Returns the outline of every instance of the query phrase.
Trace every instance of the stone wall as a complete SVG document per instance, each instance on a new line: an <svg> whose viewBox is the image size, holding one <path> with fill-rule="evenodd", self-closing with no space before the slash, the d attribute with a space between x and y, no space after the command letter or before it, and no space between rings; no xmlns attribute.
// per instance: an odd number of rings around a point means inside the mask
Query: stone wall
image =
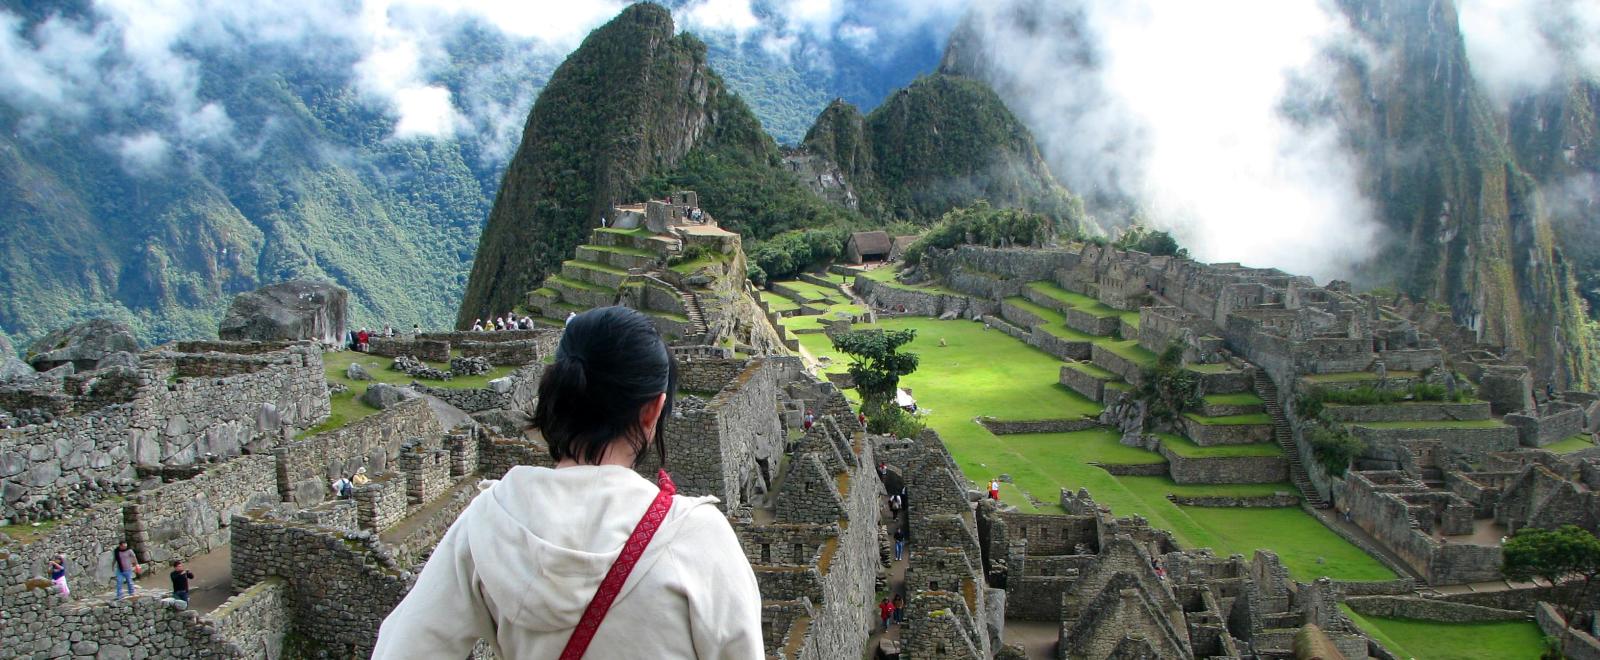
<svg viewBox="0 0 1600 660"><path fill-rule="evenodd" d="M1000 420L989 417L981 417L978 421L984 428L997 435L1033 433L1061 433L1085 430L1099 426L1099 422L1094 418L1027 420Z"/></svg>
<svg viewBox="0 0 1600 660"><path fill-rule="evenodd" d="M435 397L467 413L474 413L497 409L507 409L512 407L512 388L515 383L507 382L503 392L492 387L486 388L438 388L414 381L408 386L414 391Z"/></svg>
<svg viewBox="0 0 1600 660"><path fill-rule="evenodd" d="M443 449L438 438L420 438L407 441L402 447L398 459L399 468L406 475L406 489L409 507L421 507L444 493L451 485L450 472L452 463L449 450Z"/></svg>
<svg viewBox="0 0 1600 660"><path fill-rule="evenodd" d="M676 412L668 421L665 434L669 466L681 493L688 495L715 495L721 500L720 507L730 510L743 506L759 493L768 492L783 454L787 440L777 414L781 380L788 371L783 362L767 359L749 361L701 410ZM641 462L640 471L653 476L656 466L651 459ZM727 364L706 367L721 372Z"/></svg>
<svg viewBox="0 0 1600 660"><path fill-rule="evenodd" d="M276 463L272 455L248 455L210 466L192 478L162 484L139 492L123 506L128 540L139 556L147 561L160 562L191 558L228 544L228 524L233 516L250 508L272 504L279 500L276 481Z"/></svg>
<svg viewBox="0 0 1600 660"><path fill-rule="evenodd" d="M0 430L0 518L33 517L42 509L56 516L73 502L73 491L93 482L102 490L133 484L136 465L188 465L211 455L227 458L253 447L260 449L326 418L330 410L320 350L314 344L295 344L277 352L248 354L212 353L197 355L153 353L142 356L138 390L129 402L103 406L87 414L59 417L52 423ZM177 363L181 357L191 373L201 373L211 366L233 375L179 377Z"/></svg>
<svg viewBox="0 0 1600 660"><path fill-rule="evenodd" d="M679 375L679 392L715 394L734 381L747 366L748 360L740 359L696 359L678 361Z"/></svg>
<svg viewBox="0 0 1600 660"><path fill-rule="evenodd" d="M1448 623L1467 623L1501 621L1525 621L1528 613L1521 611L1500 609L1411 596L1363 596L1346 598L1343 602L1359 614L1389 618L1400 618Z"/></svg>
<svg viewBox="0 0 1600 660"><path fill-rule="evenodd" d="M1455 420L1481 420L1490 418L1490 408L1487 402L1420 402L1383 405L1354 405L1324 404L1323 415L1337 421L1354 423L1365 422L1385 422Z"/></svg>
<svg viewBox="0 0 1600 660"><path fill-rule="evenodd" d="M452 345L448 341L443 341L397 337L392 338L374 337L369 340L367 352L376 355L391 357L408 356L431 362L448 362L451 356Z"/></svg>
<svg viewBox="0 0 1600 660"><path fill-rule="evenodd" d="M1212 446L1267 443L1272 441L1272 427L1268 424L1205 424L1185 415L1181 423L1184 435L1192 440L1199 446L1206 447Z"/></svg>
<svg viewBox="0 0 1600 660"><path fill-rule="evenodd" d="M1180 484L1270 483L1286 482L1289 476L1287 457L1281 456L1255 456L1188 458L1181 456L1162 444L1158 451L1167 459L1169 473L1174 482Z"/></svg>
<svg viewBox="0 0 1600 660"><path fill-rule="evenodd" d="M555 342L550 341L546 336L542 338L496 342L483 342L465 341L455 344L463 357L481 357L487 359L490 364L517 366L543 361L546 357L554 354Z"/></svg>
<svg viewBox="0 0 1600 660"><path fill-rule="evenodd" d="M875 308L893 313L920 316L935 317L948 313L953 313L962 318L975 318L985 315L992 315L998 313L998 305L992 301L977 299L964 295L917 289L892 283L881 282L859 277L855 286L858 294Z"/></svg>
<svg viewBox="0 0 1600 660"><path fill-rule="evenodd" d="M1545 406L1535 414L1514 413L1505 415L1504 422L1516 429L1519 443L1523 446L1534 447L1542 447L1584 432L1586 419L1583 409L1575 405L1556 402Z"/></svg>
<svg viewBox="0 0 1600 660"><path fill-rule="evenodd" d="M7 651L33 651L33 657L130 658L158 657L163 658L241 658L239 649L222 636L219 630L193 610L180 610L155 598L137 598L114 603L110 603L97 599L87 599L63 606L51 613L48 621L24 622L33 625L7 626L0 636L0 657L27 657L20 654L10 656Z"/></svg>
<svg viewBox="0 0 1600 660"><path fill-rule="evenodd" d="M293 614L291 596L288 584L280 578L268 578L233 596L207 615L215 624L218 635L238 649L242 657L251 660L275 660L281 657L285 637L289 632Z"/></svg>
<svg viewBox="0 0 1600 660"><path fill-rule="evenodd" d="M1588 631L1571 628L1556 608L1548 603L1540 603L1535 610L1536 619L1541 631L1548 637L1562 639L1565 631L1564 645L1561 649L1562 656L1571 660L1600 660L1600 641Z"/></svg>
<svg viewBox="0 0 1600 660"><path fill-rule="evenodd" d="M502 438L485 435L479 439L478 455L481 474L486 479L499 479L514 466L523 465L553 467L554 463L546 444L526 438Z"/></svg>
<svg viewBox="0 0 1600 660"><path fill-rule="evenodd" d="M287 583L294 629L302 638L314 641L329 653L339 657L365 657L371 654L381 622L406 594L414 578L403 570L370 533L341 534L313 526L263 520L252 513L236 517L233 523L232 558L233 588L245 590L269 578L280 577Z"/></svg>
<svg viewBox="0 0 1600 660"><path fill-rule="evenodd" d="M1352 472L1347 475L1343 496L1337 499L1340 508L1348 511L1352 520L1397 555L1432 585L1443 585L1499 579L1502 558L1500 547L1467 543L1440 543L1420 523L1431 523L1431 517L1418 520L1404 497L1425 495L1443 498L1457 497L1447 493L1430 493L1426 486L1395 473L1377 472ZM1471 505L1461 499L1459 509L1465 509L1467 526L1470 531Z"/></svg>
<svg viewBox="0 0 1600 660"><path fill-rule="evenodd" d="M1093 342L1069 339L1058 336L1043 329L1036 329L1024 339L1027 343L1040 349L1049 354L1061 359L1086 360L1091 357Z"/></svg>
<svg viewBox="0 0 1600 660"><path fill-rule="evenodd" d="M380 473L389 469L390 461L397 457L401 444L408 438L438 436L444 432L425 399L419 398L401 402L387 409L347 425L273 450L278 462L278 491L282 500L304 506L321 501L329 494L332 480L353 474L358 467L366 467L369 473Z"/></svg>
<svg viewBox="0 0 1600 660"><path fill-rule="evenodd" d="M353 495L357 508L357 523L361 529L376 532L380 532L400 521L406 515L408 504L407 481L406 476L398 472L389 472L374 476L369 484L353 488Z"/></svg>

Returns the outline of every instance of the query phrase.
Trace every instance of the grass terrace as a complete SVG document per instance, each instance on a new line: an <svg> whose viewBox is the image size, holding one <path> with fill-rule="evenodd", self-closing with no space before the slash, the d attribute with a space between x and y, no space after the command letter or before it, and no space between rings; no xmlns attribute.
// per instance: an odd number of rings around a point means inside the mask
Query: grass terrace
<svg viewBox="0 0 1600 660"><path fill-rule="evenodd" d="M1116 374L1087 361L1071 361L1064 364L1069 368L1093 376L1104 379L1118 380L1120 377Z"/></svg>
<svg viewBox="0 0 1600 660"><path fill-rule="evenodd" d="M865 308L859 305L846 303L829 305L821 314L794 316L784 319L783 325L791 332L799 333L812 330L821 331L825 322L858 317L866 314Z"/></svg>
<svg viewBox="0 0 1600 660"><path fill-rule="evenodd" d="M1544 637L1535 623L1522 621L1475 623L1450 623L1360 615L1341 604L1346 615L1398 657L1420 660L1462 660L1488 658L1511 660L1539 658L1544 647Z"/></svg>
<svg viewBox="0 0 1600 660"><path fill-rule="evenodd" d="M925 415L924 420L942 436L961 472L976 483L1004 473L1014 481L1001 489L1002 499L1026 512L1060 513L1059 490L1085 488L1118 516L1143 515L1152 525L1171 530L1185 547L1210 547L1220 556L1251 553L1262 546L1277 551L1295 578L1303 581L1324 575L1347 580L1392 580L1393 573L1298 508L1242 509L1179 507L1167 499L1168 494L1253 496L1295 491L1290 484L1179 485L1164 477L1116 477L1098 465L1163 463L1160 454L1120 444L1117 431L1097 429L1068 433L993 435L974 421L980 415L1006 419L1061 419L1098 414L1102 407L1058 385L1061 361L1003 333L969 321L941 321L918 318L882 319L876 328L918 330L910 349L922 358L919 370L901 382L912 390ZM829 371L843 372L848 364L825 335L797 335L810 354L833 359ZM1254 446L1240 451L1262 451ZM949 346L937 346L942 337Z"/></svg>
<svg viewBox="0 0 1600 660"><path fill-rule="evenodd" d="M1212 363L1208 364L1188 364L1184 366L1186 370L1202 374L1217 374L1226 373L1234 371L1231 365L1224 363Z"/></svg>
<svg viewBox="0 0 1600 660"><path fill-rule="evenodd" d="M1215 405L1231 405L1238 406L1261 405L1265 402L1256 394L1249 392L1241 392L1239 393L1206 395L1203 398L1204 403Z"/></svg>
<svg viewBox="0 0 1600 660"><path fill-rule="evenodd" d="M1138 311L1117 310L1090 296L1069 291L1052 282L1046 281L1036 281L1026 284L1030 289L1097 317L1101 318L1114 317L1121 317L1128 314L1132 315L1134 325L1138 324Z"/></svg>
<svg viewBox="0 0 1600 660"><path fill-rule="evenodd" d="M1158 358L1156 354L1140 346L1137 339L1129 339L1120 341L1102 341L1098 344L1113 353L1142 367L1149 368L1154 366Z"/></svg>
<svg viewBox="0 0 1600 660"><path fill-rule="evenodd" d="M1591 448L1595 446L1587 434L1578 434L1548 445L1542 448L1550 451L1563 454Z"/></svg>
<svg viewBox="0 0 1600 660"><path fill-rule="evenodd" d="M1210 417L1194 413L1184 413L1185 417L1195 422L1205 425L1268 425L1272 423L1270 416L1264 413L1215 417Z"/></svg>
<svg viewBox="0 0 1600 660"><path fill-rule="evenodd" d="M1186 458L1260 457L1281 456L1283 451L1276 444L1264 443L1202 447L1187 438L1176 434L1158 433L1163 445L1174 453Z"/></svg>
<svg viewBox="0 0 1600 660"><path fill-rule="evenodd" d="M765 302L772 311L780 313L794 311L800 308L799 304L787 297L769 291L763 290L759 292L761 300Z"/></svg>
<svg viewBox="0 0 1600 660"><path fill-rule="evenodd" d="M583 247L594 251L615 254L627 255L637 257L655 259L661 256L653 251L640 248L621 246L607 246L591 244L586 244Z"/></svg>

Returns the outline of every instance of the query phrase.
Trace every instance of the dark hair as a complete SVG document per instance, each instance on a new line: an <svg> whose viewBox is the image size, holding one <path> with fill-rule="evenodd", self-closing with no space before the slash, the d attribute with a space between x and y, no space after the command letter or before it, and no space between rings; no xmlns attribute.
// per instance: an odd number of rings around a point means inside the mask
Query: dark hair
<svg viewBox="0 0 1600 660"><path fill-rule="evenodd" d="M653 440L664 467L666 463L666 450L663 439L665 424L671 413L678 380L677 367L658 331L644 314L630 308L614 306L594 309L575 316L567 322L553 363L546 368L541 378L533 422L541 431L556 462L569 458L588 464L598 463L614 438L628 442L639 457ZM638 410L664 392L667 396L652 438L645 437Z"/></svg>

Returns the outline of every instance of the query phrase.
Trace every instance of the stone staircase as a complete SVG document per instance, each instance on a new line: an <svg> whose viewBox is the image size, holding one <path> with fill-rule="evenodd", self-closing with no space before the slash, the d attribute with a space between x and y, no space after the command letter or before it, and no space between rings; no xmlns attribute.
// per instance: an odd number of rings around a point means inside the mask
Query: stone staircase
<svg viewBox="0 0 1600 660"><path fill-rule="evenodd" d="M1257 369L1254 374L1254 388L1257 394L1264 402L1264 406L1272 421L1274 439L1283 451L1289 464L1291 480L1309 505L1314 508L1321 509L1329 508L1330 504L1316 491L1301 460L1297 444L1279 400L1277 388L1265 371Z"/></svg>
<svg viewBox="0 0 1600 660"><path fill-rule="evenodd" d="M706 323L703 309L697 295L686 287L678 287L685 306L685 314L690 322L690 335L696 335L704 337L709 334L709 327Z"/></svg>

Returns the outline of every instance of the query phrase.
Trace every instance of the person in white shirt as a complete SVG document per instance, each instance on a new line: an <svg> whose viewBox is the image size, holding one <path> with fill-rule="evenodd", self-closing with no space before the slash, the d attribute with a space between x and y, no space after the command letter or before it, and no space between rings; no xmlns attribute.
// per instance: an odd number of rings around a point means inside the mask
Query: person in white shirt
<svg viewBox="0 0 1600 660"><path fill-rule="evenodd" d="M517 466L486 486L449 529L422 570L411 591L382 624L372 658L466 658L477 639L484 639L500 658L556 658L591 630L585 658L764 658L761 623L761 597L750 563L725 516L714 506L717 498L674 495L664 471L655 485L631 468L651 446L668 466L662 426L669 417L677 384L677 368L659 334L644 314L622 307L605 307L570 318L552 363L541 378L534 422L543 434L557 467ZM604 604L600 586L619 557L638 559L625 579L602 593L615 596L601 618L585 614L591 603ZM660 525L643 543L628 543L654 518Z"/></svg>

